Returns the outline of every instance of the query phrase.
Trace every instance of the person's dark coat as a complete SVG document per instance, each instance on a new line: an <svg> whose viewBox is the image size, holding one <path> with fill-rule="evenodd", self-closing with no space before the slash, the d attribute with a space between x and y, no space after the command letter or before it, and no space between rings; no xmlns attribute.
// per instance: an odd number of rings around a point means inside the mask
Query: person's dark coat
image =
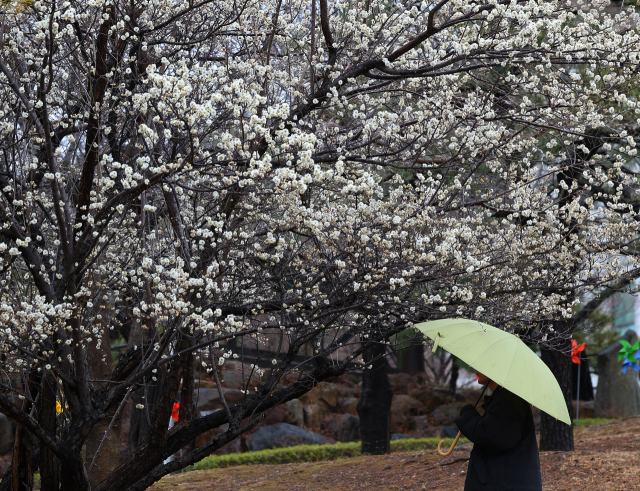
<svg viewBox="0 0 640 491"><path fill-rule="evenodd" d="M542 491L539 455L532 412L528 402L499 386L492 395L485 397L485 413L481 416L471 404L463 407L459 418L455 423L464 436L474 443L470 458L464 491Z"/></svg>

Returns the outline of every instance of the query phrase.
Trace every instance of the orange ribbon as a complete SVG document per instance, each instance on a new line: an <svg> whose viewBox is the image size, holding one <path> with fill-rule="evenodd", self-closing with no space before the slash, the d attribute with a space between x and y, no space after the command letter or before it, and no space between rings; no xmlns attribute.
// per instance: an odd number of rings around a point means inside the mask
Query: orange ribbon
<svg viewBox="0 0 640 491"><path fill-rule="evenodd" d="M179 418L179 412L180 404L181 403L177 402L173 404L172 412L171 416L173 420L177 422Z"/></svg>

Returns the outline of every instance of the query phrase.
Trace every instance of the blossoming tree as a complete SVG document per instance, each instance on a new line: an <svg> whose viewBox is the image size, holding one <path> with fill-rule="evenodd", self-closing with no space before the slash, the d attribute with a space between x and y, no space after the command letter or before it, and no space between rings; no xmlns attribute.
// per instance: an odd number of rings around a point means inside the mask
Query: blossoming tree
<svg viewBox="0 0 640 491"><path fill-rule="evenodd" d="M508 1L208 0L112 0L66 1L40 0L27 4L3 4L0 55L1 220L0 341L3 356L0 410L17 424L13 464L0 487L27 486L38 468L43 490L142 490L167 474L194 463L258 424L267 410L303 394L324 379L363 365L362 353L418 321L455 316L481 319L509 330L523 329L541 345L554 336L553 323L568 317L581 294L636 274L636 258L630 251L637 230L634 166L640 51L636 14L624 9L610 16L604 2ZM194 414L192 397L197 367L219 379L217 370L231 354L227 344L232 339L243 347L244 401L224 408L204 416ZM134 410L148 415L148 431L123 463L100 457L112 451L115 423L131 394L155 390L154 403L138 402ZM126 313L131 324L130 345L113 367L109 336ZM197 435L225 427L203 447L188 446ZM181 401L180 422L167 429L174 402ZM260 361L266 341L274 346L267 369Z"/></svg>

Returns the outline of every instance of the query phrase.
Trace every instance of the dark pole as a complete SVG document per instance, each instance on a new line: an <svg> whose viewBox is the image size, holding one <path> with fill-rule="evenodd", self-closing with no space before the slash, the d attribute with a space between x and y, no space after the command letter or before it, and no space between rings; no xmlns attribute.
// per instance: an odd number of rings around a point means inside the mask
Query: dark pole
<svg viewBox="0 0 640 491"><path fill-rule="evenodd" d="M390 452L390 411L393 395L393 391L387 375L387 363L385 355L386 345L381 343L373 345L364 352L363 357L367 367L371 365L371 369L365 368L363 376L362 392L356 408L360 418L360 430L362 441L361 448L362 454L379 455Z"/></svg>

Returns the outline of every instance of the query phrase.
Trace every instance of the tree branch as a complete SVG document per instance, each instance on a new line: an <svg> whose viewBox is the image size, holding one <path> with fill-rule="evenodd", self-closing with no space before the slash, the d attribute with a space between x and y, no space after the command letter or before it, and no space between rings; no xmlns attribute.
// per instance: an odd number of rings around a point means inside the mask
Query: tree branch
<svg viewBox="0 0 640 491"><path fill-rule="evenodd" d="M65 452L60 448L58 443L48 435L33 417L27 414L16 406L8 399L4 395L0 394L0 412L1 412L27 429L32 434L40 440L53 452L62 459L66 458Z"/></svg>

